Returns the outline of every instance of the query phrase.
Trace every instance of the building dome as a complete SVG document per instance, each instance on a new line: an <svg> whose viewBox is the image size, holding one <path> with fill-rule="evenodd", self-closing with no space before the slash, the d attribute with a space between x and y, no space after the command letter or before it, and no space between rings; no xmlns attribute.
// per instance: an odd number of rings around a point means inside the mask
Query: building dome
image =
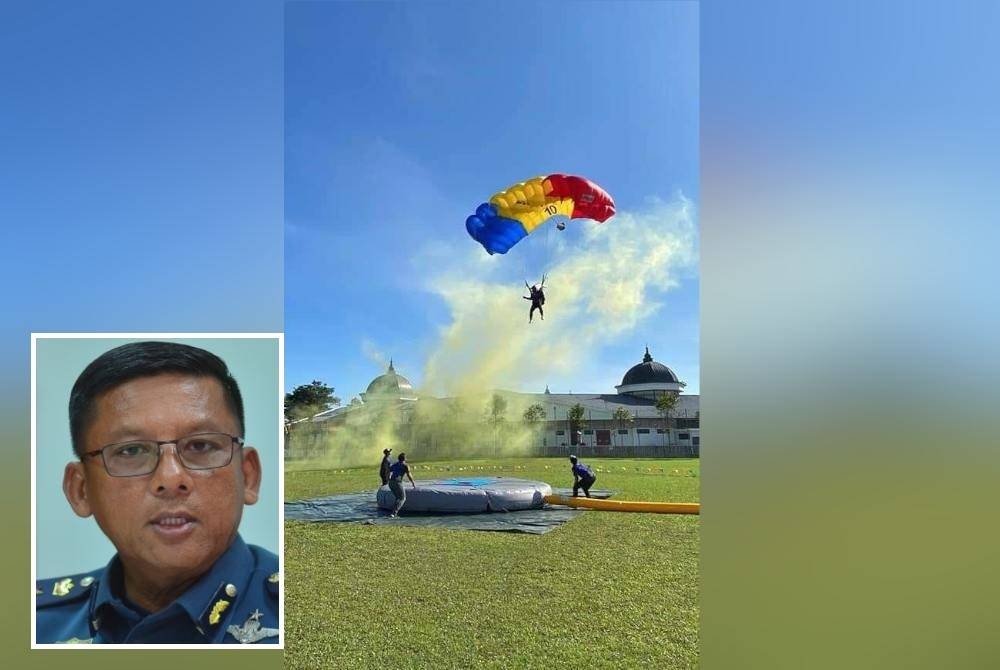
<svg viewBox="0 0 1000 670"><path fill-rule="evenodd" d="M670 368L658 362L654 361L647 347L642 362L629 369L625 374L620 385L616 386L616 390L621 394L652 398L667 392L677 394L685 385Z"/></svg>
<svg viewBox="0 0 1000 670"><path fill-rule="evenodd" d="M662 383L678 383L679 380L675 373L666 366L658 362L654 361L647 347L645 355L642 362L629 369L624 376L621 385L623 386L637 384Z"/></svg>
<svg viewBox="0 0 1000 670"><path fill-rule="evenodd" d="M415 399L412 384L406 378L395 371L392 361L391 361L387 372L375 378L368 386L366 391L362 396L363 400L368 401L375 398L390 399Z"/></svg>

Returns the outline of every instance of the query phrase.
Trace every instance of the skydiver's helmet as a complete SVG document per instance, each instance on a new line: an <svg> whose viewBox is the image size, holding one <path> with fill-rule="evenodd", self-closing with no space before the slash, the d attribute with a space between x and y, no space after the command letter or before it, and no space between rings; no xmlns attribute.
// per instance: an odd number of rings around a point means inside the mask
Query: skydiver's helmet
<svg viewBox="0 0 1000 670"><path fill-rule="evenodd" d="M565 223L560 221L556 226L558 230L563 231L561 230L565 230L566 226L566 224Z"/></svg>

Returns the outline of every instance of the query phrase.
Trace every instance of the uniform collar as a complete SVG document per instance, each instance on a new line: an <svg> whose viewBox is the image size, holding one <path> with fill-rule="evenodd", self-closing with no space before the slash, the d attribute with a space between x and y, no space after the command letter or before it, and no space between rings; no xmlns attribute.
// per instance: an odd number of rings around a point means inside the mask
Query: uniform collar
<svg viewBox="0 0 1000 670"><path fill-rule="evenodd" d="M216 628L224 617L223 613L247 588L254 566L253 554L238 533L235 540L204 576L165 609L148 616L157 617L182 609L203 634L209 634L209 630ZM117 553L109 563L95 593L91 606L92 620L100 616L104 606L110 606L121 615L127 607L124 602L124 593L115 593L123 589L123 578L121 561Z"/></svg>

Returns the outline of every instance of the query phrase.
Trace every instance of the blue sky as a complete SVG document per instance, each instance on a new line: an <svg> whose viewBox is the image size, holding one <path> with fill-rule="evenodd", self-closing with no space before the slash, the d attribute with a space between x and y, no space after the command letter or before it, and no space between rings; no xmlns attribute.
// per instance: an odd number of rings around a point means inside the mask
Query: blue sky
<svg viewBox="0 0 1000 670"><path fill-rule="evenodd" d="M494 4L292 3L285 12L285 269L286 387L322 379L345 401L363 391L389 360L417 386L439 394L479 388L564 392L612 392L625 370L640 360L646 345L698 393L699 364L697 239L698 185L698 9L695 3L581 3L576 5ZM480 202L517 181L554 171L583 175L603 186L616 200L618 215L604 225L574 220L563 234L549 227L533 234L504 256L489 257L465 232L464 221ZM549 272L547 321L528 325L522 280L535 281L542 272Z"/></svg>

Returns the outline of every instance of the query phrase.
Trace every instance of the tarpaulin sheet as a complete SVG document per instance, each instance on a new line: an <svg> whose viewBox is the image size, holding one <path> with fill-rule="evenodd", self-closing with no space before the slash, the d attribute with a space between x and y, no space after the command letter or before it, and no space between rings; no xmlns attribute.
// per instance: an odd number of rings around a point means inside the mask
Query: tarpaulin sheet
<svg viewBox="0 0 1000 670"><path fill-rule="evenodd" d="M475 514L404 514L396 518L390 518L387 512L377 507L375 491L360 492L285 503L284 510L286 520L318 522L347 522L378 525L387 524L471 530L518 532L533 534L544 534L586 511L559 506L546 505L541 509ZM609 498L613 491L592 489L591 496L599 498ZM553 493L561 495L572 495L572 489L553 489Z"/></svg>

